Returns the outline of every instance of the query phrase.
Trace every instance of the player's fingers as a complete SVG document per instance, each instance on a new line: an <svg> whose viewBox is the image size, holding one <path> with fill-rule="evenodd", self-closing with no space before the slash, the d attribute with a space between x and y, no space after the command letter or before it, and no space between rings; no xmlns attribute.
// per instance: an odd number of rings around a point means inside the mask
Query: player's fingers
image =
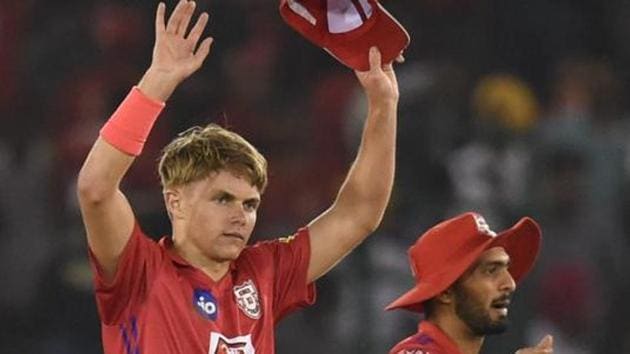
<svg viewBox="0 0 630 354"><path fill-rule="evenodd" d="M160 35L165 31L165 18L164 20L165 12L165 4L161 1L158 5L156 12L155 23L156 37Z"/></svg>
<svg viewBox="0 0 630 354"><path fill-rule="evenodd" d="M370 48L369 53L369 57L370 71L375 71L381 69L381 54L378 48L374 46Z"/></svg>
<svg viewBox="0 0 630 354"><path fill-rule="evenodd" d="M195 48L208 22L209 18L209 14L205 12L200 15L195 24L191 30L188 36L187 40L191 48Z"/></svg>
<svg viewBox="0 0 630 354"><path fill-rule="evenodd" d="M182 12L186 6L187 2L186 0L180 0L173 11L167 22L166 27L166 32L170 34L176 34L180 22L182 18Z"/></svg>
<svg viewBox="0 0 630 354"><path fill-rule="evenodd" d="M397 79L392 63L390 63L383 66L383 71L390 81L397 90L398 86Z"/></svg>
<svg viewBox="0 0 630 354"><path fill-rule="evenodd" d="M202 41L194 55L194 61L196 69L198 69L203 63L207 57L210 51L211 45L212 45L214 40L212 37L208 37Z"/></svg>
<svg viewBox="0 0 630 354"><path fill-rule="evenodd" d="M195 10L196 5L195 1L188 1L182 12L182 16L175 34L185 36L189 25Z"/></svg>
<svg viewBox="0 0 630 354"><path fill-rule="evenodd" d="M553 337L547 333L536 346L536 348L543 349L551 349L553 346Z"/></svg>

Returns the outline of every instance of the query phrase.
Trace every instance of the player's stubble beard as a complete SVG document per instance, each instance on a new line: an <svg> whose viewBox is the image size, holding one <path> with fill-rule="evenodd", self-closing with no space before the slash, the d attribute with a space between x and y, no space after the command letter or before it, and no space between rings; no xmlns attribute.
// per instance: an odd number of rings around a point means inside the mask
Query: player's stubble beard
<svg viewBox="0 0 630 354"><path fill-rule="evenodd" d="M457 315L471 330L476 336L483 336L496 334L500 334L506 331L510 322L507 317L503 317L497 320L493 320L490 316L489 311L485 306L476 300L465 288L455 285L455 311ZM507 295L507 299L511 296Z"/></svg>

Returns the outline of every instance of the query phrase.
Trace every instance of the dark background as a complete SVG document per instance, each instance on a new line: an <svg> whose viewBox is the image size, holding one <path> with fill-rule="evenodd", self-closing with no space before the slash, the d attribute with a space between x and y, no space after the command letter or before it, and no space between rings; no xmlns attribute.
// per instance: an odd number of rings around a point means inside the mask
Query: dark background
<svg viewBox="0 0 630 354"><path fill-rule="evenodd" d="M519 288L510 312L513 323L508 334L487 338L484 353L508 353L539 340L545 332L556 335L555 353L630 353L628 254L630 226L630 120L626 90L630 75L630 1L509 0L388 0L382 4L405 26L412 38L405 64L396 67L401 91L396 187L386 217L379 230L320 282L318 304L285 320L277 329L278 353L385 353L395 342L415 332L418 316L402 312L386 313L381 309L413 284L404 252L421 231L445 218L469 209L481 212L496 231L509 226L526 214L540 221L545 239L536 269ZM85 239L74 192L78 170L100 127L150 63L155 1L78 1L0 0L0 331L0 353L101 353L98 321L87 263ZM169 232L155 167L160 148L178 132L194 124L217 122L236 130L260 148L270 161L270 185L265 195L254 237L259 240L290 234L329 206L355 153L364 116L364 99L352 72L293 32L280 18L275 1L242 0L202 1L197 6L211 13L210 33L216 42L203 68L177 90L156 126L143 156L134 165L123 185L145 230L158 237Z"/></svg>

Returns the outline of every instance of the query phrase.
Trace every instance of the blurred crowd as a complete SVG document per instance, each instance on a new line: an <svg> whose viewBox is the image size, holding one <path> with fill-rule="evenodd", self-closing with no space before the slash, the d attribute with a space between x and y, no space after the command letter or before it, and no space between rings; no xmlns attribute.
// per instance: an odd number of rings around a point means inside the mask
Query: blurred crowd
<svg viewBox="0 0 630 354"><path fill-rule="evenodd" d="M555 336L555 354L630 353L630 256L630 106L627 99L630 74L630 2L619 0L528 0L387 0L382 3L407 29L413 41L405 54L407 62L396 68L401 91L396 184L390 207L381 228L318 284L318 304L289 318L277 328L278 353L384 353L398 340L415 332L418 315L403 312L385 313L382 308L413 283L405 252L421 232L440 220L466 210L479 210L496 231L509 226L523 215L530 215L541 223L544 244L534 271L518 289L511 310L512 326L504 336L488 337L484 353L509 353L550 333ZM0 1L0 301L0 353L7 354L101 353L98 321L87 258L86 244L75 198L76 175L101 126L149 64L153 37L153 16L157 1L122 0ZM264 197L254 238L260 240L289 234L323 211L331 202L355 153L365 112L363 96L352 72L284 26L274 1L245 0L215 1L198 0L198 8L211 13L210 33L216 42L204 67L175 93L152 133L144 154L137 160L123 186L145 231L157 238L170 232L155 167L160 148L181 130L213 121L236 130L256 145L270 160L270 185Z"/></svg>

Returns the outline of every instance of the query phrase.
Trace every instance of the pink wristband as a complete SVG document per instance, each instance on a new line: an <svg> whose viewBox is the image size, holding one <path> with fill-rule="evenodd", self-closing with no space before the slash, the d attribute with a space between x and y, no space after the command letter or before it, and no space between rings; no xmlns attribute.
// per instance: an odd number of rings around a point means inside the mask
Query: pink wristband
<svg viewBox="0 0 630 354"><path fill-rule="evenodd" d="M100 131L101 137L110 144L121 151L131 155L138 156L141 152L153 125L164 107L164 102L154 100L144 95L135 85L130 92L110 118Z"/></svg>

